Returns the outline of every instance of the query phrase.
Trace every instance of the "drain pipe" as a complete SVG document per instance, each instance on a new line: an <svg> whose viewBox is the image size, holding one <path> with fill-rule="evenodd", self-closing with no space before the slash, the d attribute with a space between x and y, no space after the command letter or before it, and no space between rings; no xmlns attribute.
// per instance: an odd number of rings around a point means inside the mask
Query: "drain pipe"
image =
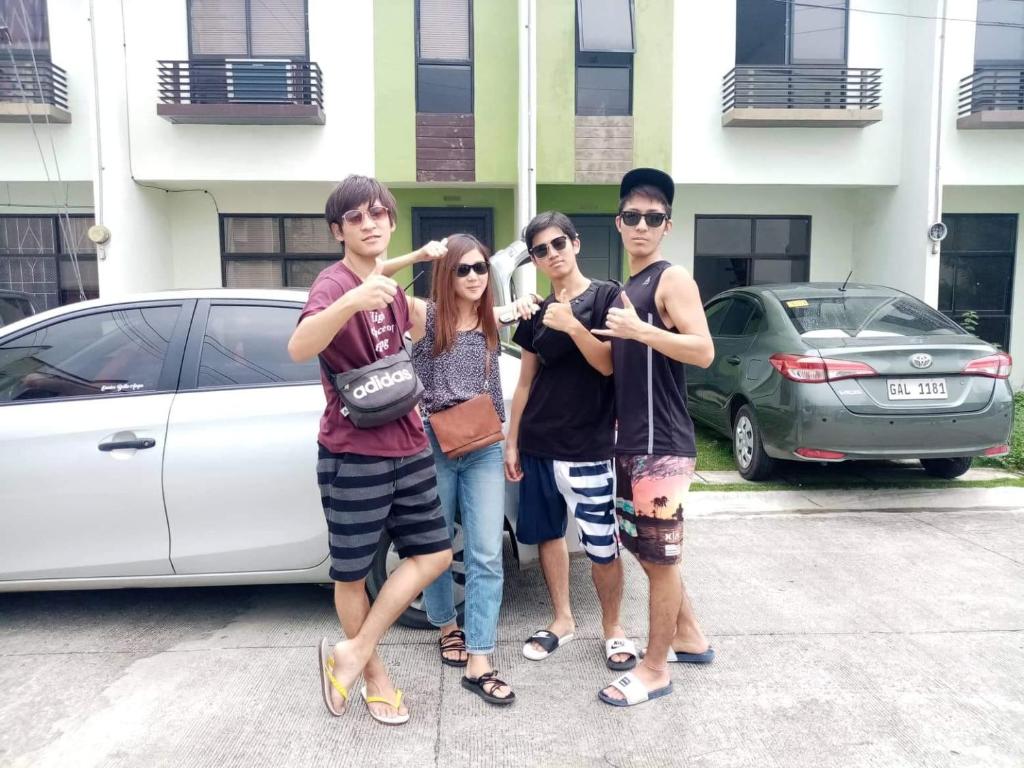
<svg viewBox="0 0 1024 768"><path fill-rule="evenodd" d="M943 111L945 82L944 82L947 17L947 0L943 0L941 15L939 41L939 58L938 73L937 116L934 167L934 178L933 209L931 219L932 223L940 222L942 217L942 200L943 194L941 173L942 169L942 147L943 125L944 116ZM940 240L933 240L931 251L932 255L938 255L940 251Z"/></svg>
<svg viewBox="0 0 1024 768"><path fill-rule="evenodd" d="M537 15L536 0L519 0L518 5L519 32L518 37L518 163L516 209L517 238L522 232L536 212L536 112L537 106L536 83L536 21ZM514 280L517 296L536 291L536 270L530 262L516 271Z"/></svg>
<svg viewBox="0 0 1024 768"><path fill-rule="evenodd" d="M101 131L99 73L97 51L94 0L89 0L89 20L91 40L93 95L94 100L93 107L95 122L95 146L96 158L93 209L94 209L94 226L99 233L105 233L103 210L104 195L103 190L103 178L104 172ZM106 260L106 249L105 242L97 242L97 259ZM99 234L97 240L103 237Z"/></svg>

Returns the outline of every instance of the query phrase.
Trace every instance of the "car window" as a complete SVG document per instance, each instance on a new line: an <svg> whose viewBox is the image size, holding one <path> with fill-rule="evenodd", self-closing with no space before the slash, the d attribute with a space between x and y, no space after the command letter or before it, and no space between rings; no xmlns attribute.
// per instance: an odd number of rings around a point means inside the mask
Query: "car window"
<svg viewBox="0 0 1024 768"><path fill-rule="evenodd" d="M920 301L908 296L831 296L805 299L782 300L783 307L797 331L807 337L857 337L861 338L928 335L948 335L965 333L962 329L943 315Z"/></svg>
<svg viewBox="0 0 1024 768"><path fill-rule="evenodd" d="M719 331L721 324L733 302L733 299L724 299L714 303L707 307L706 312L706 317L710 334L712 336L719 335Z"/></svg>
<svg viewBox="0 0 1024 768"><path fill-rule="evenodd" d="M12 323L33 314L33 308L27 299L11 296L0 296L0 326Z"/></svg>
<svg viewBox="0 0 1024 768"><path fill-rule="evenodd" d="M287 352L288 341L299 319L300 307L229 305L214 305L210 311L202 347L197 385L202 388L311 382L319 380L319 368L316 360L299 363L293 362Z"/></svg>
<svg viewBox="0 0 1024 768"><path fill-rule="evenodd" d="M168 344L181 309L178 305L114 310L73 317L24 335L0 345L0 403L77 396L116 395L157 391Z"/></svg>
<svg viewBox="0 0 1024 768"><path fill-rule="evenodd" d="M754 304L748 301L736 299L728 309L722 321L717 336L739 336L743 335L754 314L756 308Z"/></svg>

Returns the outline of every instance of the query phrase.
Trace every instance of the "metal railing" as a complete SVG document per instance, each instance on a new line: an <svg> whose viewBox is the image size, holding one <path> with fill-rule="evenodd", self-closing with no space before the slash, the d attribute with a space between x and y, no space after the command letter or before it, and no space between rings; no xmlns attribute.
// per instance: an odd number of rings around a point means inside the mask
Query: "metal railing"
<svg viewBox="0 0 1024 768"><path fill-rule="evenodd" d="M964 117L973 113L996 110L1024 110L1024 68L1009 69L1005 68L978 68L971 74L961 79L959 94L959 116Z"/></svg>
<svg viewBox="0 0 1024 768"><path fill-rule="evenodd" d="M875 109L880 105L881 69L852 68L841 65L753 65L736 67L723 77L723 112L736 108L797 109Z"/></svg>
<svg viewBox="0 0 1024 768"><path fill-rule="evenodd" d="M315 62L263 59L217 60L170 61L162 60L158 62L158 81L160 101L165 104L262 104L323 106L322 72Z"/></svg>
<svg viewBox="0 0 1024 768"><path fill-rule="evenodd" d="M64 70L47 59L25 60L16 60L12 62L8 59L0 58L0 102L24 102L38 104L47 104L68 110L66 74Z"/></svg>

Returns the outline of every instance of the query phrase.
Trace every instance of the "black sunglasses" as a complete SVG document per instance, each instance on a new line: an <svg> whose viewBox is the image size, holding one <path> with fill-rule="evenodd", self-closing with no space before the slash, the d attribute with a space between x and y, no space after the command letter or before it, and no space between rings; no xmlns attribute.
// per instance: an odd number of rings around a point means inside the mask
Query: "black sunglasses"
<svg viewBox="0 0 1024 768"><path fill-rule="evenodd" d="M390 218L390 214L389 209L384 206L370 206L367 212L361 210L355 209L347 211L342 215L342 219L347 223L354 226L361 226L367 214L375 221L381 221L386 218Z"/></svg>
<svg viewBox="0 0 1024 768"><path fill-rule="evenodd" d="M535 246L527 250L532 257L539 259L543 259L548 256L550 250L561 252L566 248L569 239L567 235L562 235L553 239L548 243Z"/></svg>
<svg viewBox="0 0 1024 768"><path fill-rule="evenodd" d="M488 265L486 261L479 261L471 264L460 263L456 267L455 272L457 277L464 278L468 276L471 271L480 276L488 274Z"/></svg>
<svg viewBox="0 0 1024 768"><path fill-rule="evenodd" d="M643 217L647 225L652 228L660 227L668 218L668 214L661 212L651 212L641 213L637 211L625 211L620 214L621 221L625 225L631 227L637 226Z"/></svg>

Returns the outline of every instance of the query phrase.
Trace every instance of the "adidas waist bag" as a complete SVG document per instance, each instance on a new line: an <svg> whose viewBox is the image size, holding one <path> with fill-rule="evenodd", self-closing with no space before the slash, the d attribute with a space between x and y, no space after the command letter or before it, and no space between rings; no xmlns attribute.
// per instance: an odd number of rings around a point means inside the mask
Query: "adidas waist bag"
<svg viewBox="0 0 1024 768"><path fill-rule="evenodd" d="M339 395L341 402L341 414L359 428L373 428L402 418L415 408L422 397L424 390L415 372L409 350L409 341L405 340L403 347L395 354L384 357L364 366L341 373L333 373L321 354L320 362Z"/></svg>

